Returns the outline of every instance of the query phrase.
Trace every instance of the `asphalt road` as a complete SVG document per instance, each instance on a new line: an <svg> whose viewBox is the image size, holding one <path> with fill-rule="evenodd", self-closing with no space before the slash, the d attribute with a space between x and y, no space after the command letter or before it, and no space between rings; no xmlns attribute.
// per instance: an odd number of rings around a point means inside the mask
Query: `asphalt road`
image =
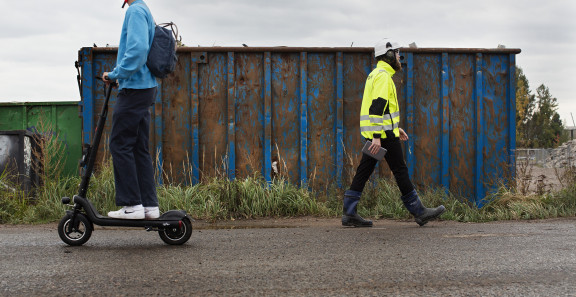
<svg viewBox="0 0 576 297"><path fill-rule="evenodd" d="M451 222L432 222L420 228L415 223L381 220L372 228L358 229L340 227L338 219L297 219L242 221L214 224L195 222L192 238L184 246L168 246L163 243L157 233L134 229L96 227L91 239L82 247L69 247L59 240L55 224L35 226L16 226L0 225L0 296L174 296L178 295L191 296L576 296L576 219L468 224Z"/></svg>

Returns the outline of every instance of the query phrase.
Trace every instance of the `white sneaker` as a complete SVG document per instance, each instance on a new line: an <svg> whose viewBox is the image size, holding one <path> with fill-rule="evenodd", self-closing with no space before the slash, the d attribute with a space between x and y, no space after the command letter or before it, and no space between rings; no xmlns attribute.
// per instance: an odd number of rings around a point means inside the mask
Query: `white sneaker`
<svg viewBox="0 0 576 297"><path fill-rule="evenodd" d="M156 219L160 217L159 207L144 207L145 217L147 219Z"/></svg>
<svg viewBox="0 0 576 297"><path fill-rule="evenodd" d="M117 211L112 211L108 213L108 216L112 218L127 219L144 219L145 217L144 207L141 205L137 205L135 206L125 206L121 209Z"/></svg>

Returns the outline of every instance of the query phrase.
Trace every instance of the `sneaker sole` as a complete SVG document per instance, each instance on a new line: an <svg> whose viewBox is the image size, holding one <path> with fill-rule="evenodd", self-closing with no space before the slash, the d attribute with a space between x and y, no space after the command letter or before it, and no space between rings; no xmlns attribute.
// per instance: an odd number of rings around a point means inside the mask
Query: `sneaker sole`
<svg viewBox="0 0 576 297"><path fill-rule="evenodd" d="M111 218L118 219L133 220L141 220L146 218L144 217L109 217Z"/></svg>
<svg viewBox="0 0 576 297"><path fill-rule="evenodd" d="M145 219L145 217L144 215L140 216L133 216L135 215L129 216L125 215L117 216L112 215L112 217L109 213L108 217L116 219L130 219L134 220Z"/></svg>

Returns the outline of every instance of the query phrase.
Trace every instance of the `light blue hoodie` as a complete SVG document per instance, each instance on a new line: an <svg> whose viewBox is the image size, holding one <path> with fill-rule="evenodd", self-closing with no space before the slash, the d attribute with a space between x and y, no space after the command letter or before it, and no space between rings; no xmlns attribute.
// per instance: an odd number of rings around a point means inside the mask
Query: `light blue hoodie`
<svg viewBox="0 0 576 297"><path fill-rule="evenodd" d="M129 7L126 12L121 34L116 66L107 76L112 80L118 80L119 84L119 89L144 89L156 87L158 84L155 78L146 65L149 50L153 39L155 28L155 23L151 13L145 3L141 0L135 0Z"/></svg>

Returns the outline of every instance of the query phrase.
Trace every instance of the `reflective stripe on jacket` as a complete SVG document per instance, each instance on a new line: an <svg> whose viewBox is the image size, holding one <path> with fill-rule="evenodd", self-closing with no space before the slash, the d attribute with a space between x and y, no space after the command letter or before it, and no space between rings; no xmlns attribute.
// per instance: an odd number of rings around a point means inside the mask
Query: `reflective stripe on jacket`
<svg viewBox="0 0 576 297"><path fill-rule="evenodd" d="M362 136L369 139L392 137L392 135L399 137L399 126L400 117L399 106L396 94L396 89L392 77L396 72L387 62L379 61L376 68L371 72L366 81L360 115L360 128Z"/></svg>

